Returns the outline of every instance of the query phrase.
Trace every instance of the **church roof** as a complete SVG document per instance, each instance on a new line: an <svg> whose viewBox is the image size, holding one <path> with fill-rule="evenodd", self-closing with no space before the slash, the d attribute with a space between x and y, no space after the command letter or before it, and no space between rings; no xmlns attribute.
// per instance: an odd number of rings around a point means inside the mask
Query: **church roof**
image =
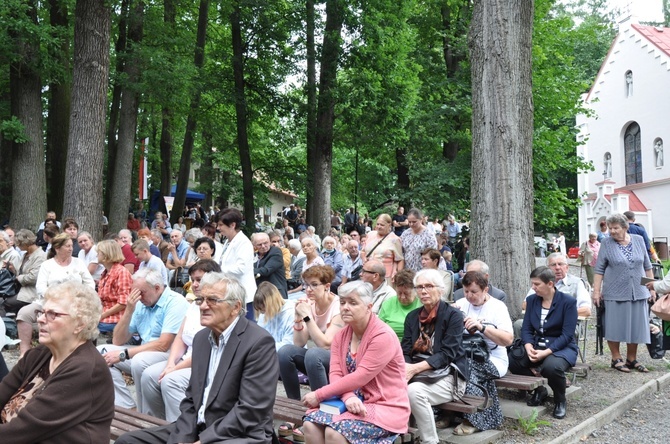
<svg viewBox="0 0 670 444"><path fill-rule="evenodd" d="M633 23L632 28L639 32L644 37L667 55L670 56L670 28L638 25Z"/></svg>
<svg viewBox="0 0 670 444"><path fill-rule="evenodd" d="M646 212L649 210L647 208L633 191L622 188L617 188L619 189L615 189L613 194L606 194L605 197L607 201L611 203L611 196L615 194L627 194L629 197L629 210L635 212ZM597 193L589 193L585 200L586 201L595 201L597 198Z"/></svg>

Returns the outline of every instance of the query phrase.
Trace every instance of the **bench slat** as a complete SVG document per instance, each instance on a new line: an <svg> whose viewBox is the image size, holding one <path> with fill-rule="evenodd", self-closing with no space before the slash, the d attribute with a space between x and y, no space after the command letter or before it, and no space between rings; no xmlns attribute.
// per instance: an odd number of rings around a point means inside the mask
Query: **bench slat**
<svg viewBox="0 0 670 444"><path fill-rule="evenodd" d="M435 406L443 410L453 411L457 412L466 413L474 413L487 407L482 405L485 399L486 398L467 395L463 396L463 400L467 401L467 404L463 402L459 401L452 401ZM490 399L489 402L490 405Z"/></svg>
<svg viewBox="0 0 670 444"><path fill-rule="evenodd" d="M541 386L546 385L548 381L546 378L530 376L508 374L503 377L495 380L496 386L499 388L508 388L522 390L533 390Z"/></svg>

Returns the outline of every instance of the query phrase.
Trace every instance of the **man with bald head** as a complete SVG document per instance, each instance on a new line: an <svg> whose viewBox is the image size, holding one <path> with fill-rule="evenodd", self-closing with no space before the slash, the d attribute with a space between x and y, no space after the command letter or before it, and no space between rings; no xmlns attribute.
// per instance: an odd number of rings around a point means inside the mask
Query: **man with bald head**
<svg viewBox="0 0 670 444"><path fill-rule="evenodd" d="M466 269L467 272L472 271L478 271L484 274L489 282L489 287L488 294L499 300L504 302L506 299L506 293L500 289L492 285L490 281L489 274L489 266L484 262L480 260L472 260L467 264ZM464 297L464 290L461 288L454 292L454 302Z"/></svg>
<svg viewBox="0 0 670 444"><path fill-rule="evenodd" d="M397 295L396 291L391 286L387 284L385 277L386 269L382 262L375 260L368 260L363 266L361 270L361 280L371 284L373 288L373 302L372 311L376 314L379 312L384 301L389 298Z"/></svg>
<svg viewBox="0 0 670 444"><path fill-rule="evenodd" d="M269 282L275 285L284 299L287 299L287 283L285 275L285 269L282 251L277 247L272 245L269 237L267 233L254 233L252 236L252 243L257 253L256 260L254 264L254 274L257 286L262 282Z"/></svg>
<svg viewBox="0 0 670 444"><path fill-rule="evenodd" d="M124 258L122 265L133 275L139 268L139 261L135 255L132 251L132 233L126 229L121 229L115 239L121 248Z"/></svg>

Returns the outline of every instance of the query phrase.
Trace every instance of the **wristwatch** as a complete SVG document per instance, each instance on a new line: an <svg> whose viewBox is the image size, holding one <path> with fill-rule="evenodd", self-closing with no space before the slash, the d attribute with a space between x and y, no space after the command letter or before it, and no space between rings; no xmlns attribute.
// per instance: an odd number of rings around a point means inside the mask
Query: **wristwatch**
<svg viewBox="0 0 670 444"><path fill-rule="evenodd" d="M305 316L303 319L304 322L306 323L312 320L311 319L309 316Z"/></svg>
<svg viewBox="0 0 670 444"><path fill-rule="evenodd" d="M480 332L483 334L487 327L486 324L482 324L482 328L481 328Z"/></svg>
<svg viewBox="0 0 670 444"><path fill-rule="evenodd" d="M130 358L129 355L128 349L124 349L119 355L119 358L120 362L123 362Z"/></svg>

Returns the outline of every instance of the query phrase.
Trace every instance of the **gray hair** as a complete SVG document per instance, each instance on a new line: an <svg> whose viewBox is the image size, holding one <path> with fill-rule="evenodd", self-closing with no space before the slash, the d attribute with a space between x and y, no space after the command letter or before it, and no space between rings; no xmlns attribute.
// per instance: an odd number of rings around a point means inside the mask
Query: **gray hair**
<svg viewBox="0 0 670 444"><path fill-rule="evenodd" d="M238 301L241 307L238 316L243 317L246 312L246 291L239 281L233 276L227 273L221 272L209 272L203 276L200 282L200 289L201 291L206 287L217 285L224 283L226 284L226 290L225 301L233 308Z"/></svg>
<svg viewBox="0 0 670 444"><path fill-rule="evenodd" d="M444 294L445 290L443 278L439 270L433 269L422 269L415 274L413 281L415 288L418 284L419 279L427 280L431 284L442 289L442 293Z"/></svg>
<svg viewBox="0 0 670 444"><path fill-rule="evenodd" d="M151 231L152 235L153 235L161 239L163 239L163 237L161 231L158 229L154 229L152 230Z"/></svg>
<svg viewBox="0 0 670 444"><path fill-rule="evenodd" d="M126 229L121 229L118 233L120 236L123 232L124 233L130 236L132 240L132 232L130 230Z"/></svg>
<svg viewBox="0 0 670 444"><path fill-rule="evenodd" d="M188 230L184 233L183 237L188 243L194 242L198 239L202 237L203 237L203 235L202 231L198 228L193 228Z"/></svg>
<svg viewBox="0 0 670 444"><path fill-rule="evenodd" d="M35 234L31 231L26 229L20 229L15 234L15 244L19 247L24 246L22 247L27 247L35 244L37 239Z"/></svg>
<svg viewBox="0 0 670 444"><path fill-rule="evenodd" d="M564 261L566 265L568 264L568 260L567 255L564 254L560 252L554 252L547 256L547 265L551 259L560 259Z"/></svg>
<svg viewBox="0 0 670 444"><path fill-rule="evenodd" d="M338 289L338 295L342 298L347 297L355 293L361 300L365 304L371 304L373 301L373 288L371 284L360 280L351 281L341 285Z"/></svg>
<svg viewBox="0 0 670 444"><path fill-rule="evenodd" d="M613 225L618 225L623 228L627 230L629 227L629 222L627 218L622 214L613 214L608 217L607 217L606 221L608 226Z"/></svg>
<svg viewBox="0 0 670 444"><path fill-rule="evenodd" d="M102 313L102 305L100 299L95 291L89 286L73 281L67 281L65 282L48 288L44 296L44 302L52 301L61 301L67 298L67 303L63 304L66 309L72 318L81 321L82 325L82 331L77 335L79 339L88 341L94 339L98 336L99 332L97 327Z"/></svg>
<svg viewBox="0 0 670 444"><path fill-rule="evenodd" d="M322 239L321 246L323 247L325 243L325 242L330 241L335 242L333 243L337 244L337 241L331 236L326 236Z"/></svg>
<svg viewBox="0 0 670 444"><path fill-rule="evenodd" d="M474 265L479 265L479 269L483 274L488 275L489 273L489 266L484 262L480 260L473 260L468 263L468 264L466 268L467 271L473 271L475 270L471 270L471 266Z"/></svg>
<svg viewBox="0 0 670 444"><path fill-rule="evenodd" d="M134 283L141 279L150 285L154 287L157 285L164 287L164 281L162 276L160 272L156 270L147 268L143 268L134 273L132 277Z"/></svg>
<svg viewBox="0 0 670 444"><path fill-rule="evenodd" d="M0 230L0 237L4 240L9 244L11 243L11 240L9 236L4 230Z"/></svg>
<svg viewBox="0 0 670 444"><path fill-rule="evenodd" d="M298 251L301 250L301 244L299 240L297 239L291 239L289 242L289 248L293 249Z"/></svg>
<svg viewBox="0 0 670 444"><path fill-rule="evenodd" d="M89 232L85 231L80 231L77 237L77 239L83 236L85 236L89 238L93 243L94 241L94 240L92 236Z"/></svg>

